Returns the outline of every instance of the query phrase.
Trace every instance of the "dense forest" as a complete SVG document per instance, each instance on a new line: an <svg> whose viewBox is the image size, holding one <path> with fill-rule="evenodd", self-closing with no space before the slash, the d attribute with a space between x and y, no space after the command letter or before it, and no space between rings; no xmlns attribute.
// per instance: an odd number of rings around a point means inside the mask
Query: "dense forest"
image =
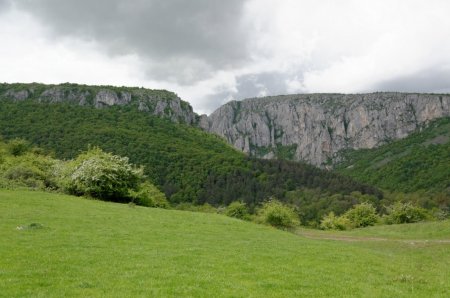
<svg viewBox="0 0 450 298"><path fill-rule="evenodd" d="M5 100L0 104L0 133L5 139L22 138L52 152L58 158L69 159L91 146L98 146L106 151L123 156L128 156L131 162L145 166L145 173L151 181L163 191L172 203L188 202L198 204L226 205L235 200L244 201L250 206L274 196L281 200L287 200L287 192L302 188L314 189L319 188L331 194L349 194L355 191L381 198L383 194L375 188L358 182L350 178L319 169L310 165L280 160L261 160L249 158L242 153L237 151L220 138L190 126L171 122L139 111L129 106L115 106L103 109L95 109L67 103L44 104L31 100L16 102Z"/></svg>

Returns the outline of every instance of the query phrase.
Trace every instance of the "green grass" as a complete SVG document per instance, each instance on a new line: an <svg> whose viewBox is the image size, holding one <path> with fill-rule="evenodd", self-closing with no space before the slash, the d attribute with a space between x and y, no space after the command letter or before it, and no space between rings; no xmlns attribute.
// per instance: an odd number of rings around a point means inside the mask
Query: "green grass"
<svg viewBox="0 0 450 298"><path fill-rule="evenodd" d="M443 243L425 243L418 245L395 241L374 242L369 241L355 242L310 239L268 227L245 222L219 215L135 207L56 194L37 192L0 190L0 296L13 297L111 296L116 297L315 297L325 296L386 297L448 297L450 293L450 245Z"/></svg>
<svg viewBox="0 0 450 298"><path fill-rule="evenodd" d="M362 229L357 229L347 232L343 232L349 235L360 236L381 237L393 239L417 239L419 240L424 239L428 240L429 239L437 240L442 239L450 240L450 219L445 221L429 222L410 224L384 225Z"/></svg>
<svg viewBox="0 0 450 298"><path fill-rule="evenodd" d="M443 221L438 221L406 224L384 225L374 226L365 228L355 229L347 231L325 231L309 229L298 229L298 234L306 234L319 237L333 236L340 237L353 237L356 239L363 239L368 237L375 238L380 238L394 240L448 240L450 243L450 220Z"/></svg>

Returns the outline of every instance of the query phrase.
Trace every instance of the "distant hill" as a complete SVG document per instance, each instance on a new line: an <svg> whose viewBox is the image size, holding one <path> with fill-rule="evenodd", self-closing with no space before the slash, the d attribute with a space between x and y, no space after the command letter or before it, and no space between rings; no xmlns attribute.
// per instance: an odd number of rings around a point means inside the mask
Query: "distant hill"
<svg viewBox="0 0 450 298"><path fill-rule="evenodd" d="M233 101L222 106L209 116L201 119L201 126L208 131L221 135L231 144L238 149L256 157L267 158L279 158L300 161L323 167L329 167L336 161L335 157L341 150L374 148L405 137L422 128L432 120L442 117L450 116L450 94L433 94L382 92L365 94L305 94L274 96Z"/></svg>
<svg viewBox="0 0 450 298"><path fill-rule="evenodd" d="M175 93L164 90L156 90L134 87L97 86L73 84L69 83L54 85L49 85L36 83L26 84L17 83L13 84L8 84L4 83L0 85L0 98L16 102L31 100L43 103L65 103L88 107L103 108L113 106L128 106L140 111L144 112L179 123L194 124L198 122L198 117L193 111L191 106L186 102L181 100Z"/></svg>
<svg viewBox="0 0 450 298"><path fill-rule="evenodd" d="M361 182L372 184L391 191L413 192L421 190L430 191L445 191L450 193L450 116L435 121L424 129L412 134L404 139L395 141L381 147L372 149L352 150L342 152L341 161L335 166L338 172L352 177Z"/></svg>
<svg viewBox="0 0 450 298"><path fill-rule="evenodd" d="M354 191L374 195L379 198L383 195L376 188L357 182L350 178L319 169L310 165L280 160L259 160L250 158L230 146L221 138L186 124L179 123L164 115L160 118L147 111L138 109L138 103L113 105L97 108L92 104L80 105L78 101L43 101L40 97L17 100L6 97L0 98L0 135L7 139L23 138L43 148L53 151L58 158L72 158L89 145L99 146L107 151L124 156L128 156L133 163L144 165L146 174L168 197L172 203L189 202L198 204L209 203L215 205L227 204L235 200L242 200L252 206L272 196L284 200L287 192L299 188L322 188L325 192L348 194ZM89 86L88 90L103 90L108 88ZM83 86L76 85L77 91L83 93ZM115 94L123 92L119 88ZM351 200L345 206L351 206ZM21 92L19 87L15 92Z"/></svg>

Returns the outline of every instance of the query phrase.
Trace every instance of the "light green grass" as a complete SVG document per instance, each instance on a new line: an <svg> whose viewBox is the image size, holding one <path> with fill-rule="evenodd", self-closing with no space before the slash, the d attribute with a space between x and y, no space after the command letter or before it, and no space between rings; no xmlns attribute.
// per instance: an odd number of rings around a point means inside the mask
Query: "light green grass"
<svg viewBox="0 0 450 298"><path fill-rule="evenodd" d="M368 237L373 238L377 238L391 240L448 240L450 243L450 220L446 220L442 221L436 221L419 223L387 225L381 225L344 231L335 231L329 230L325 231L306 228L301 228L297 229L296 234L301 235L307 235L325 238L328 236L343 237L353 237L357 239L363 240Z"/></svg>
<svg viewBox="0 0 450 298"><path fill-rule="evenodd" d="M343 235L361 237L375 237L391 239L406 240L450 240L450 220L444 220L446 221L441 221L418 223L408 224L382 225L347 231L323 232L338 235Z"/></svg>
<svg viewBox="0 0 450 298"><path fill-rule="evenodd" d="M69 297L73 296L148 297L351 297L448 297L450 293L450 245L443 243L428 243L416 245L395 241L373 242L353 242L309 239L261 225L244 222L218 215L144 208L90 200L62 195L37 192L0 190L0 297ZM26 229L32 223L40 223L42 228Z"/></svg>

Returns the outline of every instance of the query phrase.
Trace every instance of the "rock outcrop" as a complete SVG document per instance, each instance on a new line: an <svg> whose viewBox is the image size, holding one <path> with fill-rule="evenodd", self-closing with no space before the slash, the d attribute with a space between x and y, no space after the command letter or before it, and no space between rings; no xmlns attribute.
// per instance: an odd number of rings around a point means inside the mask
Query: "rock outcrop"
<svg viewBox="0 0 450 298"><path fill-rule="evenodd" d="M172 121L194 125L197 121L197 116L193 111L189 103L183 101L175 94L171 92L163 90L153 90L141 88L116 87L104 86L91 86L71 84L51 85L34 84L0 84L0 99L12 100L13 101L34 100L45 103L59 103L63 102L85 106L91 106L97 108L104 108L117 105L131 105L142 111L147 112L160 117L169 119Z"/></svg>
<svg viewBox="0 0 450 298"><path fill-rule="evenodd" d="M222 106L208 117L201 118L199 124L204 129L222 136L238 149L258 157L269 158L278 157L304 161L320 166L330 165L337 158L340 151L346 149L374 148L391 140L403 138L425 125L430 121L439 117L450 116L450 95L446 94L379 93L349 95L339 94L307 94L248 99L241 101L232 101Z"/></svg>

